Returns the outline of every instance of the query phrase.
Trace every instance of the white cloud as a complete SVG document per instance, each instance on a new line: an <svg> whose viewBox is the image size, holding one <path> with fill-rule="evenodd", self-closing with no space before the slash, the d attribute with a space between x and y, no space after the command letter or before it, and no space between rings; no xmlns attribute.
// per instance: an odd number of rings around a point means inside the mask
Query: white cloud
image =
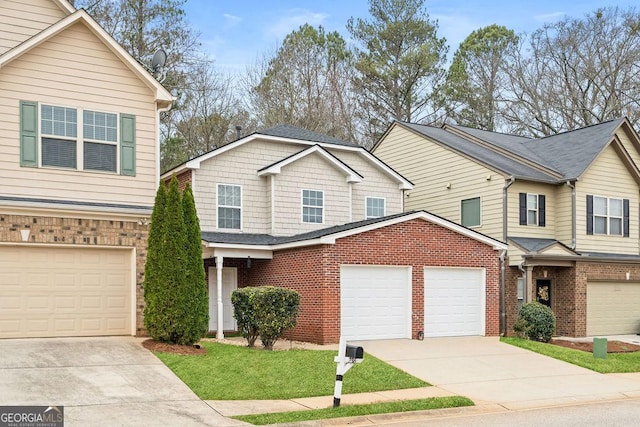
<svg viewBox="0 0 640 427"><path fill-rule="evenodd" d="M225 13L223 16L225 20L224 27L224 29L229 29L234 27L239 24L242 20L242 18L241 17Z"/></svg>
<svg viewBox="0 0 640 427"><path fill-rule="evenodd" d="M298 29L302 25L306 23L312 26L316 27L323 24L329 15L325 13L313 12L306 9L292 9L287 12L285 16L266 28L266 32L268 36L279 39L284 39L284 37L293 31Z"/></svg>
<svg viewBox="0 0 640 427"><path fill-rule="evenodd" d="M535 15L533 18L536 21L545 23L550 22L554 22L558 21L566 15L564 12L551 12L553 13Z"/></svg>

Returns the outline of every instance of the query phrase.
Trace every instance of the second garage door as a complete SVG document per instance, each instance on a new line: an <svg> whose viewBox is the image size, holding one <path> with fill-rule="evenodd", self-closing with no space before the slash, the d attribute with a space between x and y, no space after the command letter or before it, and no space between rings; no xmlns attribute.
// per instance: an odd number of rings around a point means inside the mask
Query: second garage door
<svg viewBox="0 0 640 427"><path fill-rule="evenodd" d="M425 326L424 333L426 337L485 335L485 307L486 301L485 286L485 269L461 268L436 268L428 267L424 269L425 294Z"/></svg>
<svg viewBox="0 0 640 427"><path fill-rule="evenodd" d="M410 338L411 334L411 267L375 266L351 266L343 265L341 269L340 277L341 289L341 334L348 339L377 339Z"/></svg>
<svg viewBox="0 0 640 427"><path fill-rule="evenodd" d="M0 246L0 338L84 336L103 335L132 335L132 250L108 249L20 246Z"/></svg>
<svg viewBox="0 0 640 427"><path fill-rule="evenodd" d="M587 286L587 336L601 335L634 334L640 333L640 283L620 282L589 282Z"/></svg>

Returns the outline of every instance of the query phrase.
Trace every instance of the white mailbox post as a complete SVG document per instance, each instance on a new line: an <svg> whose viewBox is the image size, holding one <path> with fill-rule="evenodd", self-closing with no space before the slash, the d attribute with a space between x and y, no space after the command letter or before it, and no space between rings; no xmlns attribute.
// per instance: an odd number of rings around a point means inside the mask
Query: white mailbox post
<svg viewBox="0 0 640 427"><path fill-rule="evenodd" d="M346 344L346 339L341 336L339 344L338 356L333 359L337 364L335 388L334 389L334 396L333 407L339 407L341 398L343 376L354 364L363 362L364 353L363 348L358 346L351 346Z"/></svg>

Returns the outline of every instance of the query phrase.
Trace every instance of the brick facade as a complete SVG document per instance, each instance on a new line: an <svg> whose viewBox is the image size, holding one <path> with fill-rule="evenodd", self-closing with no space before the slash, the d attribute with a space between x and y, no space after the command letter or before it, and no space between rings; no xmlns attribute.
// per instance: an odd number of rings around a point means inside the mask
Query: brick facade
<svg viewBox="0 0 640 427"><path fill-rule="evenodd" d="M584 337L587 333L587 281L627 281L626 274L630 274L629 281L640 281L640 265L628 263L583 262L579 261L571 267L556 267L536 266L532 271L532 288L530 297L532 301L536 299L535 286L537 279L546 279L551 281L551 307L556 317L556 330L554 336ZM517 318L517 278L523 274L517 267L507 268L506 281L507 303L507 335L513 335L513 326Z"/></svg>
<svg viewBox="0 0 640 427"><path fill-rule="evenodd" d="M47 244L66 245L76 248L84 246L119 247L135 248L136 258L136 335L146 335L143 322L144 297L142 287L147 248L148 226L129 220L125 221L94 219L49 217L41 216L6 215L0 214L0 242L18 243L27 245L32 244L42 247ZM30 234L28 242L23 242L20 233L21 229L30 229Z"/></svg>
<svg viewBox="0 0 640 427"><path fill-rule="evenodd" d="M424 327L424 281L423 270L424 266L449 267L481 267L486 269L486 335L499 335L499 255L492 247L439 226L419 219L413 220L342 238L332 245L320 245L274 252L272 260L252 260L251 268L246 269L246 259L238 263L238 286L274 285L293 289L301 293L301 306L297 326L287 334L287 338L324 344L338 342L340 333L340 266L345 264L412 266L412 335L414 339ZM232 262L225 261L225 266L234 266ZM207 266L216 264L208 261Z"/></svg>

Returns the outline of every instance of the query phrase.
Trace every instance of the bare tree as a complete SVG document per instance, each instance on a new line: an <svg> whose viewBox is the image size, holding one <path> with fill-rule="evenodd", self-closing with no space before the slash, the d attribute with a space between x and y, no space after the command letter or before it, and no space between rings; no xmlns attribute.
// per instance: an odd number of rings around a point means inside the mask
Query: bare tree
<svg viewBox="0 0 640 427"><path fill-rule="evenodd" d="M590 13L582 19L567 18L557 23L545 25L530 36L526 43L510 51L507 56L509 87L501 112L511 131L526 135L543 136L590 125L627 115L633 124L640 118L640 15L633 9L623 11L618 8L606 8Z"/></svg>

